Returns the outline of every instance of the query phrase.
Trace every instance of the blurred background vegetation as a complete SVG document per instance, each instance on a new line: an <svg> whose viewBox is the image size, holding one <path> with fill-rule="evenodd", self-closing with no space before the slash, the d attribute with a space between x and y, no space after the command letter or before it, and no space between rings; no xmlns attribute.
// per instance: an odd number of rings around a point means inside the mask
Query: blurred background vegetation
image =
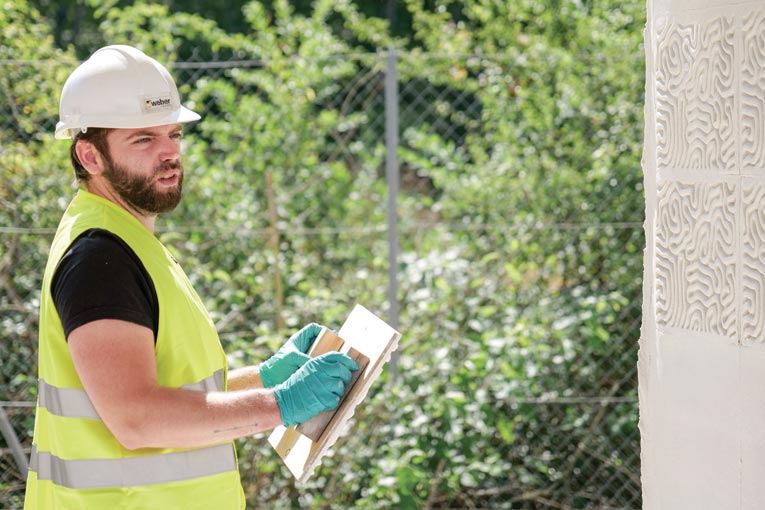
<svg viewBox="0 0 765 510"><path fill-rule="evenodd" d="M0 400L23 446L30 449L36 387L37 308L44 260L60 215L74 193L66 143L53 140L60 89L72 69L102 44L133 44L167 65L177 80L184 102L204 116L188 128L184 143L187 184L181 207L158 222L158 236L175 252L214 317L232 366L262 361L293 331L311 320L338 327L356 302L388 319L388 268L393 263L398 284L399 329L404 333L395 378L389 369L358 410L352 426L306 486L296 486L263 435L238 442L240 467L250 508L352 508L641 509L636 361L642 299L643 201L641 171L645 3L641 0L372 0L220 1L9 0L0 13ZM388 259L386 214L384 81L388 48L395 50L399 115L398 258ZM4 438L0 437L0 508L20 508L25 483Z"/></svg>

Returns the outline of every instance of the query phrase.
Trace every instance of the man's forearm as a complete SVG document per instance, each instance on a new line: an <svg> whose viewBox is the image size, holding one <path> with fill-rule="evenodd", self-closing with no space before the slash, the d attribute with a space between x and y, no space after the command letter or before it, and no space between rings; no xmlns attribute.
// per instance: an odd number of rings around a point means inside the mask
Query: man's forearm
<svg viewBox="0 0 765 510"><path fill-rule="evenodd" d="M153 447L164 448L173 447L180 448L210 445L271 429L281 423L281 414L273 391L262 389L242 389L256 385L259 376L256 369L234 371L233 388L241 388L237 391L206 393L160 386L157 381L155 353L153 334L150 329L130 322L114 320L100 320L87 323L70 333L68 345L80 379L97 412L120 443L130 449Z"/></svg>
<svg viewBox="0 0 765 510"><path fill-rule="evenodd" d="M127 404L121 417L107 424L118 439L127 449L134 449L151 447L162 448L184 448L210 445L269 430L281 424L281 415L273 391L261 389L205 393L162 387L155 387L143 395L131 405Z"/></svg>
<svg viewBox="0 0 765 510"><path fill-rule="evenodd" d="M255 365L234 369L228 372L228 391L235 391L247 389L257 389L265 387L260 374L259 365Z"/></svg>

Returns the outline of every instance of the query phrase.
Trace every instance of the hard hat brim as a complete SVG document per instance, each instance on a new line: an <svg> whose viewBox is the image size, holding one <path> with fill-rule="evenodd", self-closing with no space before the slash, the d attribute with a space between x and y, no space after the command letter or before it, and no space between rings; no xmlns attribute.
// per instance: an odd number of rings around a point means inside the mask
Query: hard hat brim
<svg viewBox="0 0 765 510"><path fill-rule="evenodd" d="M143 115L132 117L126 116L122 118L116 118L110 115L99 118L89 114L87 122L80 122L80 118L70 118L57 123L55 133L55 139L73 139L82 129L91 128L109 128L128 129L147 128L170 124L192 122L200 120L202 116L181 105L179 108L169 113L162 112L154 115Z"/></svg>

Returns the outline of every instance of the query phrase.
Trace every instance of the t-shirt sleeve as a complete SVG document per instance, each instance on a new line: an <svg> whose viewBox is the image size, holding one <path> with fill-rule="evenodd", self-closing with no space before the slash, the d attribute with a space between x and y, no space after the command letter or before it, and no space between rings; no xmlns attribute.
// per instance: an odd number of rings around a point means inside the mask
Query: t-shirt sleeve
<svg viewBox="0 0 765 510"><path fill-rule="evenodd" d="M66 338L76 328L93 321L105 319L118 319L145 326L153 330L155 341L158 329L158 301L152 280L135 252L120 238L105 230L95 229L85 232L73 242L57 266L51 285L52 298L62 322Z"/></svg>

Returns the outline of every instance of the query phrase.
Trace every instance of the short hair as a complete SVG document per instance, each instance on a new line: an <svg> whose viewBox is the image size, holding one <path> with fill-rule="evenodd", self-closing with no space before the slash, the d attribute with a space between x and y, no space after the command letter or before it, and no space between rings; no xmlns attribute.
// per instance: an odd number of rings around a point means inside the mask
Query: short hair
<svg viewBox="0 0 765 510"><path fill-rule="evenodd" d="M87 182L91 176L84 167L77 156L76 149L77 141L82 140L87 141L93 144L100 154L109 162L110 159L107 135L113 128L87 128L86 131L78 133L73 139L70 150L70 157L77 182L80 183Z"/></svg>

